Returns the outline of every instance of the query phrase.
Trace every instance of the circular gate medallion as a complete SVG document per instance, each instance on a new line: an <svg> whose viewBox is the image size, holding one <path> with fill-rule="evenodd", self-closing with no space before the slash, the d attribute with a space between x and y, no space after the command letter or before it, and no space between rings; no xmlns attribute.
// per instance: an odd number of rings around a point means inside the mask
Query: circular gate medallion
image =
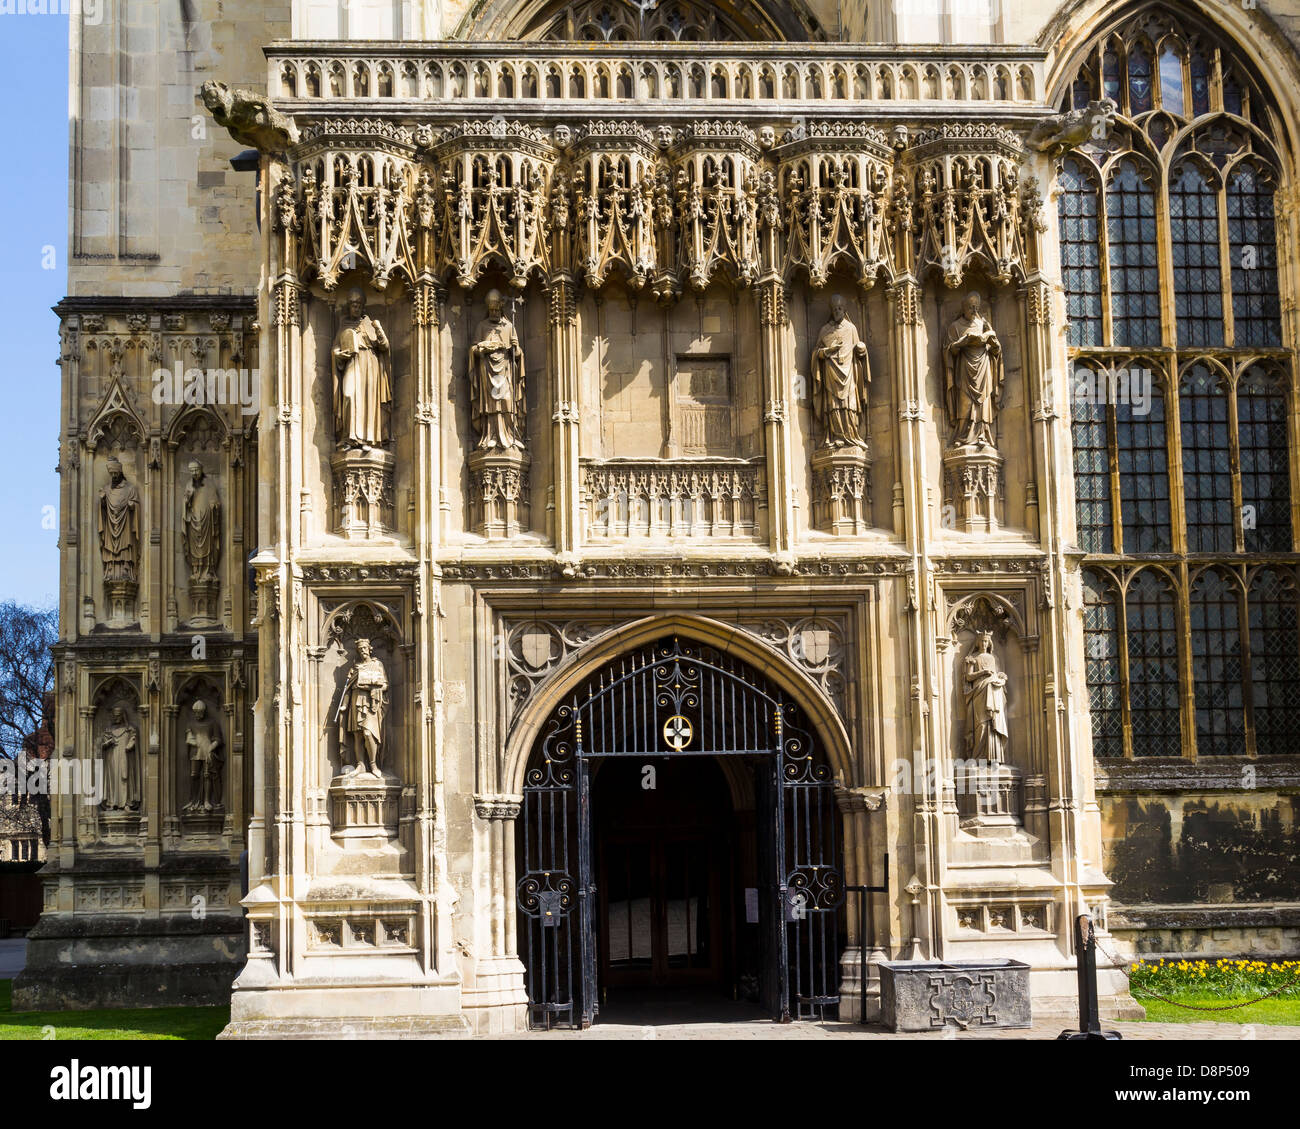
<svg viewBox="0 0 1300 1129"><path fill-rule="evenodd" d="M664 740L674 752L679 752L691 743L693 736L693 729L689 720L681 715L674 715L665 722L663 729Z"/></svg>

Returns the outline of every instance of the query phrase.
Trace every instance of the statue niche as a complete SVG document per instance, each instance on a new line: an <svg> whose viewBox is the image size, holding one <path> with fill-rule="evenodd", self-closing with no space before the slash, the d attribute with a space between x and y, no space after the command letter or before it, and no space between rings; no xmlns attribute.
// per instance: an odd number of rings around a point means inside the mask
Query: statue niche
<svg viewBox="0 0 1300 1129"><path fill-rule="evenodd" d="M1005 647L1012 615L1003 603L981 595L962 602L952 616L953 637L966 636L971 640L964 650L958 644L955 705L965 725L954 768L954 782L961 829L978 837L1004 837L1014 835L1022 823L1021 770L1009 762L1011 735L1007 702L1015 688L997 649L999 642Z"/></svg>
<svg viewBox="0 0 1300 1129"><path fill-rule="evenodd" d="M98 531L105 597L108 605L108 622L110 627L118 628L130 626L135 617L135 604L138 591L141 541L141 500L138 488L127 480L120 458L113 454L106 462L108 482L99 492Z"/></svg>
<svg viewBox="0 0 1300 1129"><path fill-rule="evenodd" d="M392 408L391 343L380 321L367 313L365 294L360 288L351 289L329 355L333 401L335 451L330 460L334 484L334 531L350 539L370 539L392 535L394 528L393 498L395 457L390 449Z"/></svg>
<svg viewBox="0 0 1300 1129"><path fill-rule="evenodd" d="M870 458L866 427L870 370L866 346L853 322L848 318L847 302L837 293L830 298L830 316L819 333L811 355L812 395L814 415L821 436L812 458L814 522L823 531L843 535L859 535L867 530L870 501Z"/></svg>
<svg viewBox="0 0 1300 1129"><path fill-rule="evenodd" d="M100 708L96 711L94 744L99 756L102 798L99 807L103 816L116 821L139 817L143 802L140 739L140 732L135 720L135 705L132 691L118 680L101 689L98 695Z"/></svg>
<svg viewBox="0 0 1300 1129"><path fill-rule="evenodd" d="M528 472L531 461L525 450L526 400L523 351L513 322L505 314L505 299L495 288L486 295L487 316L477 324L469 350L468 378L477 448L467 458L473 487L473 529L483 536L492 539L513 538L528 527Z"/></svg>
<svg viewBox="0 0 1300 1129"><path fill-rule="evenodd" d="M392 706L395 690L392 682L400 669L397 647L400 638L391 617L383 608L363 602L351 605L333 614L326 632L345 660L335 668L335 677L343 676L330 700L329 729L336 743L339 769L330 782L332 838L345 847L380 847L396 837L400 778L394 769L399 767L400 729L394 728Z"/></svg>
<svg viewBox="0 0 1300 1129"><path fill-rule="evenodd" d="M190 570L189 583L191 610L190 623L194 626L213 626L218 623L217 610L222 529L222 502L216 486L209 481L204 467L198 460L191 460L188 465L190 480L185 491L182 509L182 541L185 560Z"/></svg>
<svg viewBox="0 0 1300 1129"><path fill-rule="evenodd" d="M224 790L225 744L221 726L216 716L218 711L211 708L204 698L196 697L190 704L183 732L184 750L189 769L189 787L188 800L181 809L185 816L207 816L222 812L224 808Z"/></svg>
<svg viewBox="0 0 1300 1129"><path fill-rule="evenodd" d="M965 532L990 531L1001 525L1002 499L1005 487L1005 460L996 447L997 416L1002 406L1005 384L1001 343L989 319L985 316L979 294L972 291L963 299L959 316L950 323L942 343L946 406L952 434L943 458L945 498L955 515L956 527Z"/></svg>

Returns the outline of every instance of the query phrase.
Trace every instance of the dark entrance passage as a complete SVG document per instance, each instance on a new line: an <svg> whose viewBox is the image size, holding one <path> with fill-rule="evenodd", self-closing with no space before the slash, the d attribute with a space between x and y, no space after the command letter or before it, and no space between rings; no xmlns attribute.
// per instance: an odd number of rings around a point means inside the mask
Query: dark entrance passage
<svg viewBox="0 0 1300 1129"><path fill-rule="evenodd" d="M728 785L715 759L674 757L644 762L606 758L594 767L593 818L596 848L601 1003L633 998L637 989L694 989L721 993L727 986L735 962L732 950L736 896L732 852L739 846Z"/></svg>
<svg viewBox="0 0 1300 1129"><path fill-rule="evenodd" d="M671 637L621 656L595 675L551 714L527 773L517 837L519 932L533 1026L588 1026L604 1008L710 1018L708 1002L756 1006L776 1020L830 1017L837 1006L843 888L838 817L830 772L794 705L752 668L707 646Z"/></svg>

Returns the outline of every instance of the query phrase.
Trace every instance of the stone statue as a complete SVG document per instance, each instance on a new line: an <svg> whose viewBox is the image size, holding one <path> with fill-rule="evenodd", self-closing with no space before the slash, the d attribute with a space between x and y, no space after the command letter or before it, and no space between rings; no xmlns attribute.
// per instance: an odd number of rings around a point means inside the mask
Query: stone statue
<svg viewBox="0 0 1300 1129"><path fill-rule="evenodd" d="M974 647L965 660L965 680L964 693L967 715L967 745L970 758L1004 765L1008 736L1006 709L1007 675L998 669L993 650L991 633L980 632Z"/></svg>
<svg viewBox="0 0 1300 1129"><path fill-rule="evenodd" d="M206 480L206 473L199 461L191 461L188 465L192 480L185 489L183 511L183 543L185 558L190 568L192 580L210 582L216 579L221 546L222 504L216 488Z"/></svg>
<svg viewBox="0 0 1300 1129"><path fill-rule="evenodd" d="M196 699L191 708L191 719L186 730L185 741L190 763L190 799L183 811L210 813L222 807L222 771L224 760L222 732L217 721L207 716L207 703Z"/></svg>
<svg viewBox="0 0 1300 1129"><path fill-rule="evenodd" d="M348 771L348 775L367 772L376 776L382 775L379 766L383 743L384 719L387 707L388 680L382 663L372 655L370 639L360 638L356 641L357 660L347 675L336 717L340 727L340 748L345 757L350 749L354 763Z"/></svg>
<svg viewBox="0 0 1300 1129"><path fill-rule="evenodd" d="M141 805L141 791L138 734L136 729L128 723L124 707L116 706L112 708L110 724L102 734L99 742L104 768L104 795L103 806L106 811L122 811L139 812Z"/></svg>
<svg viewBox="0 0 1300 1129"><path fill-rule="evenodd" d="M1001 345L994 329L982 313L979 294L972 292L963 300L961 316L953 321L947 332L944 351L944 362L950 418L955 422L954 444L958 446L995 448L994 421L1001 401L1004 383Z"/></svg>
<svg viewBox="0 0 1300 1129"><path fill-rule="evenodd" d="M866 347L852 322L848 319L845 300L837 294L831 297L831 318L821 329L812 357L814 412L823 429L822 446L867 448L863 417L866 406L870 374Z"/></svg>
<svg viewBox="0 0 1300 1129"><path fill-rule="evenodd" d="M107 460L109 484L101 489L99 496L99 539L105 582L111 584L133 584L137 583L140 543L140 496L137 488L126 480L120 460L114 456Z"/></svg>
<svg viewBox="0 0 1300 1129"><path fill-rule="evenodd" d="M523 449L525 397L523 352L513 325L504 313L504 299L498 291L492 289L486 297L488 316L479 323L471 350L471 390L475 428L479 437L479 450L502 449Z"/></svg>
<svg viewBox="0 0 1300 1129"><path fill-rule="evenodd" d="M389 364L390 343L380 323L366 314L364 293L354 288L348 296L348 313L335 339L331 355L336 378L335 391L335 423L337 444L341 449L383 447L389 440L389 411L393 400Z"/></svg>

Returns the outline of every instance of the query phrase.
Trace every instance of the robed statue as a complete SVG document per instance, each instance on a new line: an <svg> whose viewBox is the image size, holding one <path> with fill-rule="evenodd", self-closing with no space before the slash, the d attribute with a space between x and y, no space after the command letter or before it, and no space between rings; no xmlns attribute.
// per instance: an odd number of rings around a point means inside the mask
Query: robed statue
<svg viewBox="0 0 1300 1129"><path fill-rule="evenodd" d="M351 756L353 763L347 771L348 775L366 773L377 776L382 775L379 767L384 738L384 721L388 703L388 681L384 667L378 658L374 657L369 639L360 638L356 641L357 659L347 675L336 717L339 727L340 747L343 757Z"/></svg>
<svg viewBox="0 0 1300 1129"><path fill-rule="evenodd" d="M493 289L486 298L488 316L478 324L470 353L470 370L474 425L478 436L478 449L524 449L525 408L524 357L514 326L505 315L503 296Z"/></svg>
<svg viewBox="0 0 1300 1129"><path fill-rule="evenodd" d="M139 760L139 744L137 731L128 721L123 706L114 706L111 712L110 722L101 735L99 743L104 773L104 797L102 805L106 811L139 812L141 804L141 786Z"/></svg>
<svg viewBox="0 0 1300 1129"><path fill-rule="evenodd" d="M183 507L183 544L185 559L191 570L191 580L211 581L216 579L221 543L222 504L216 488L207 480L204 468L198 461L191 461L188 466L192 478L185 491Z"/></svg>
<svg viewBox="0 0 1300 1129"><path fill-rule="evenodd" d="M390 370L390 343L381 324L365 313L365 297L361 290L353 289L348 296L348 313L335 339L331 355L335 376L335 427L338 446L343 449L381 447L389 442L392 393Z"/></svg>
<svg viewBox="0 0 1300 1129"><path fill-rule="evenodd" d="M206 701L195 700L191 708L191 717L185 733L185 741L190 763L190 799L183 809L188 813L200 812L209 813L222 808L222 769L224 762L224 741L219 722L208 716Z"/></svg>
<svg viewBox="0 0 1300 1129"><path fill-rule="evenodd" d="M952 322L947 332L944 348L944 364L949 415L955 426L954 445L968 447L995 447L995 417L1001 403L1004 384L1001 345L996 333L982 311L980 296L972 291L963 301L960 316Z"/></svg>
<svg viewBox="0 0 1300 1129"><path fill-rule="evenodd" d="M813 394L814 411L823 431L822 446L868 448L863 416L866 407L870 373L866 346L852 322L848 318L845 300L838 293L831 298L831 316L820 332L812 356Z"/></svg>
<svg viewBox="0 0 1300 1129"><path fill-rule="evenodd" d="M138 488L126 480L120 460L115 455L107 460L109 483L99 492L99 541L105 581L109 583L136 583L140 546L140 497Z"/></svg>
<svg viewBox="0 0 1300 1129"><path fill-rule="evenodd" d="M968 755L973 759L999 764L1005 763L1008 734L1006 708L1007 675L998 669L990 633L980 632L972 650L964 660L964 693L967 717L967 739Z"/></svg>

